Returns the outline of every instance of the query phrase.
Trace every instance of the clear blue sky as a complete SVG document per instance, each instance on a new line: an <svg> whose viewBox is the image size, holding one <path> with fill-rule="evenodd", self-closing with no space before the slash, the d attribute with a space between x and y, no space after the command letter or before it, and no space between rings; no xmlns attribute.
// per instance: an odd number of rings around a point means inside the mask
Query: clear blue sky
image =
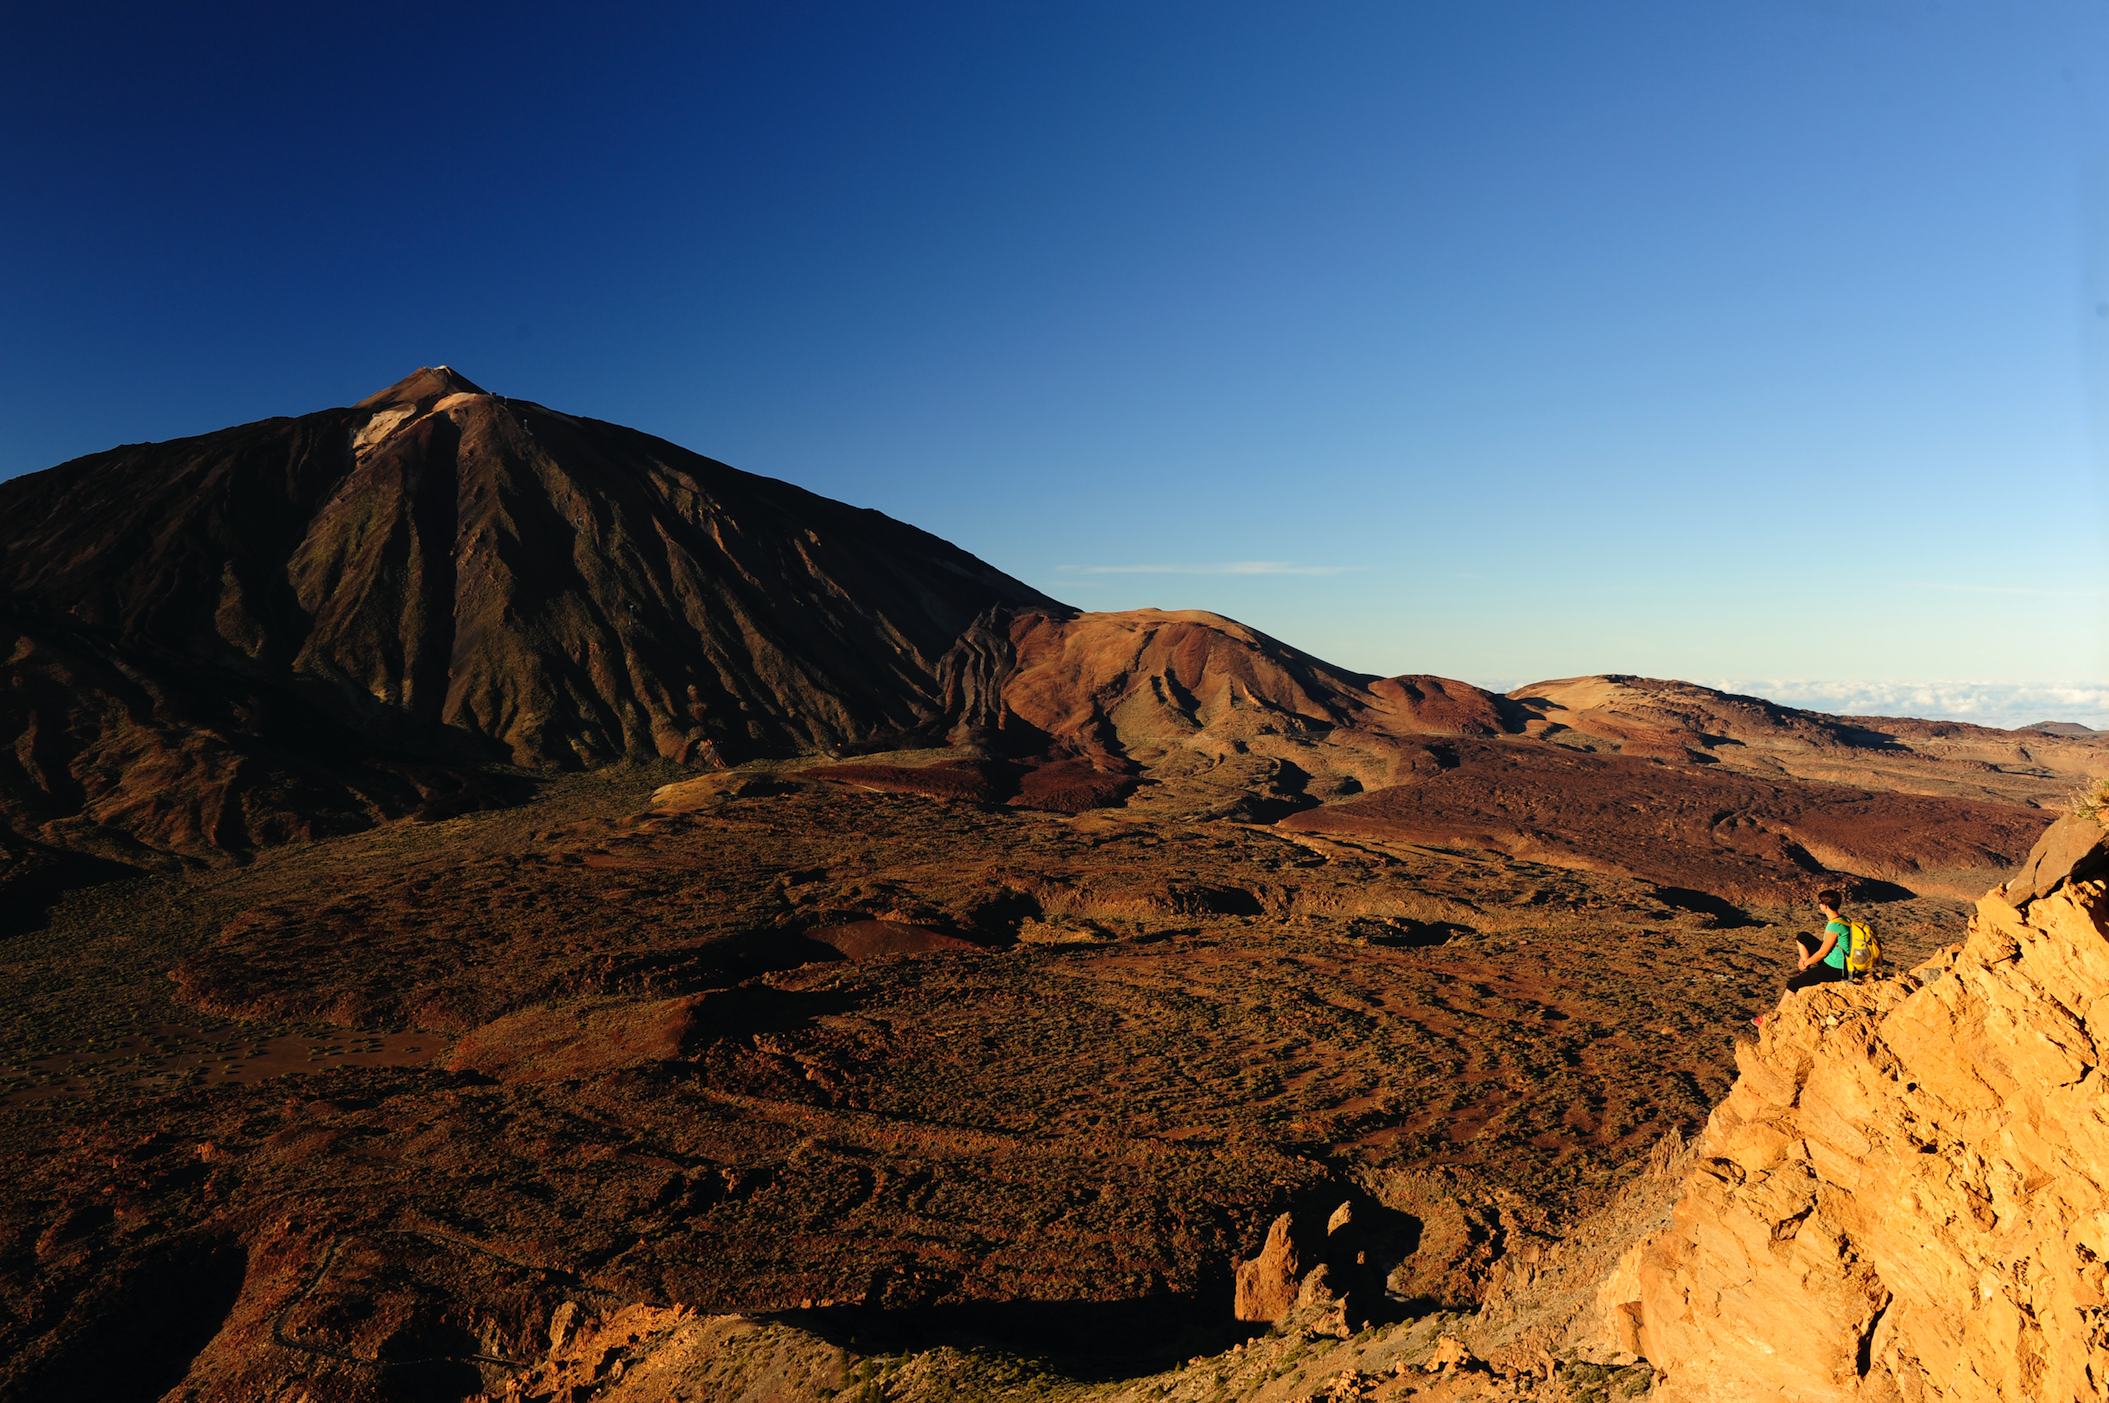
<svg viewBox="0 0 2109 1403"><path fill-rule="evenodd" d="M1212 607L1348 666L1509 682L1603 670L1720 679L2087 685L2063 714L2109 719L2109 9L2094 3L1540 3L1524 5L691 5L660 7L5 6L0 24L0 476L107 447L350 402L424 363L448 362L491 389L643 428L732 463L915 521L1081 607Z"/></svg>

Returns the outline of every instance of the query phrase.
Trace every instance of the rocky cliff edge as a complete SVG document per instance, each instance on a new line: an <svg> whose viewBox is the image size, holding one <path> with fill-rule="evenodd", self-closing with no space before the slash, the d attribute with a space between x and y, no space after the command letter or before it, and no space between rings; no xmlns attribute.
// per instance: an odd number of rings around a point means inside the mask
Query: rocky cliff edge
<svg viewBox="0 0 2109 1403"><path fill-rule="evenodd" d="M2109 1103L2104 1098L2101 1042L2109 1040L2109 885L2087 874L2086 857L2045 895L2035 865L1980 900L1964 941L1898 979L1818 989L1796 999L1739 1053L1740 1079L1709 1120L1669 1226L1627 1254L1595 1293L1599 1319L1580 1333L1629 1344L1660 1371L1662 1403L1744 1400L2034 1400L2109 1397Z"/></svg>

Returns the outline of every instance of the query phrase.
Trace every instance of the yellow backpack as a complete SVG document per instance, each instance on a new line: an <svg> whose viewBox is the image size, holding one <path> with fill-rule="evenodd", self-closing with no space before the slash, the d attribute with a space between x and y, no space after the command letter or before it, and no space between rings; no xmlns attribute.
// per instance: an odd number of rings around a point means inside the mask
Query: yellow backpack
<svg viewBox="0 0 2109 1403"><path fill-rule="evenodd" d="M1846 968L1849 978L1871 974L1881 956L1880 945L1870 927L1859 921L1850 921L1849 925L1849 943L1846 959Z"/></svg>

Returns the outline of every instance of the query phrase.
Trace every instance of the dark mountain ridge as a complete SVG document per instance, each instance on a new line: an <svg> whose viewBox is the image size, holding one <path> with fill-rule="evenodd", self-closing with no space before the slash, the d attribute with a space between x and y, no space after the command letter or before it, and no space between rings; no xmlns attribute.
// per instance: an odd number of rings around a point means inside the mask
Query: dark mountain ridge
<svg viewBox="0 0 2109 1403"><path fill-rule="evenodd" d="M1069 609L925 531L703 457L640 432L489 394L446 367L424 369L357 405L94 455L0 485L0 579L16 677L7 720L26 740L0 786L16 828L82 818L161 848L240 848L430 801L398 781L368 782L372 764L421 767L428 789L460 788L435 766L590 767L629 757L711 765L725 756L931 739L976 716L976 673L996 614L1019 605L1065 617Z"/></svg>

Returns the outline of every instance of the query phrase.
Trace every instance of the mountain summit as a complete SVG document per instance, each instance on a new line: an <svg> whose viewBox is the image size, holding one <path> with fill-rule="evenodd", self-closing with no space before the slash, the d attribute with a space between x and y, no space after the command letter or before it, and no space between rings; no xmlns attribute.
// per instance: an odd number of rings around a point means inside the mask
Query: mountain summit
<svg viewBox="0 0 2109 1403"><path fill-rule="evenodd" d="M428 405L451 394L483 395L487 392L447 365L432 367L421 367L410 375L359 402L354 410L383 410L422 402Z"/></svg>

